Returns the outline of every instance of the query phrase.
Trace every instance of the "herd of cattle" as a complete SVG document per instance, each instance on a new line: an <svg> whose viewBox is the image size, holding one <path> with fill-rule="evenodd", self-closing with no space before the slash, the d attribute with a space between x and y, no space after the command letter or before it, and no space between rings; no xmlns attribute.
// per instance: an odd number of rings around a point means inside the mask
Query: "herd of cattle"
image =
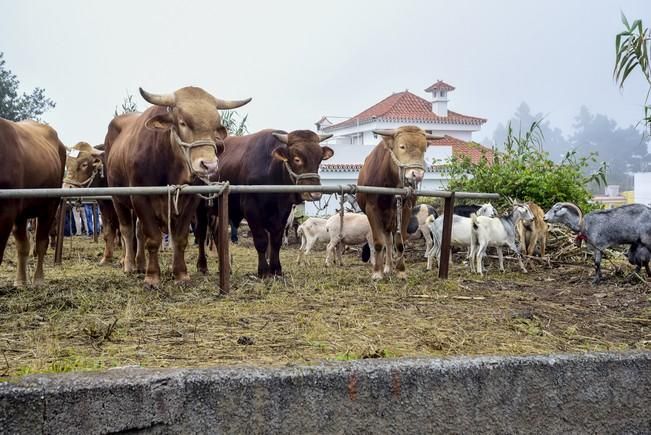
<svg viewBox="0 0 651 435"><path fill-rule="evenodd" d="M264 130L250 135L230 137L221 122L219 111L238 108L252 100L224 101L197 87L184 87L170 94L153 94L140 89L141 96L153 106L142 113L124 114L110 121L103 145L96 147L80 142L70 156L51 127L32 121L13 122L0 118L0 189L75 187L109 187L192 185L223 181L236 185L320 185L319 165L334 155L333 149L319 144L330 137L307 130L292 131ZM455 209L452 228L452 244L469 246L470 269L483 274L482 260L488 247L496 247L503 271L502 246L514 250L524 271L516 236L526 253L532 256L537 245L544 256L548 222L563 223L577 233L577 242L585 241L595 256L596 280L601 278L600 264L603 250L611 245L630 244L629 259L639 270L643 265L650 276L651 208L637 204L583 215L578 207L570 203L557 203L545 215L538 205L514 203L510 215L498 216L490 204ZM196 219L195 231L200 247L198 270L208 272L204 246L209 225L218 207L195 195L181 195L171 211L167 196L114 196L112 201L99 201L103 221L105 248L101 263L111 262L116 236L122 237L124 271L145 273L145 285L156 287L160 282L159 252L164 232L170 235L173 247L172 272L177 283L190 279L184 257L191 220ZM431 206L415 206L416 196L407 196L401 209L392 195L357 193L356 200L362 213L348 213L325 220L309 219L299 227L303 242L299 259L308 254L316 241L328 242L326 263L340 261L344 244L366 244L363 257L371 260L374 280L396 271L399 277L406 277L403 235L418 233L425 238L428 270L440 255L443 223ZM230 195L229 219L234 229L246 218L258 256L258 276L265 277L283 274L279 255L285 226L293 206L303 201L320 199L320 193L256 193ZM383 138L367 157L357 179L360 186L395 187L416 187L425 175L424 154L429 140L438 138L412 125L392 130L375 130ZM59 203L59 198L0 199L0 264L12 229L16 244L17 256L16 286L27 284L26 266L29 250L27 219L37 218L35 250L37 261L33 283L43 281L43 262L50 232Z"/></svg>

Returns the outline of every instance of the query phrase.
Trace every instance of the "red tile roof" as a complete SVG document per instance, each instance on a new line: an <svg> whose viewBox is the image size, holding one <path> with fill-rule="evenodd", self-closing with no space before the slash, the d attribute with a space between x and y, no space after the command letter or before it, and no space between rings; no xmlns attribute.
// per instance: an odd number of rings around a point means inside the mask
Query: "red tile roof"
<svg viewBox="0 0 651 435"><path fill-rule="evenodd" d="M432 103L408 91L403 92L395 93L357 115L345 121L330 126L324 127L323 131L332 131L332 130L372 121L389 121L411 123L420 123L427 122L452 124L480 125L486 122L486 119L464 115L452 111L448 111L448 116L439 116L432 112Z"/></svg>
<svg viewBox="0 0 651 435"><path fill-rule="evenodd" d="M425 92L431 92L435 90L452 91L456 90L454 89L456 88L451 85L447 84L447 83L440 80L437 81L437 82L425 89Z"/></svg>
<svg viewBox="0 0 651 435"><path fill-rule="evenodd" d="M457 157L464 156L468 156L472 163L478 163L484 155L489 162L493 162L493 150L473 142L468 142L446 135L441 139L437 139L429 142L429 146L451 146L453 156ZM362 163L339 163L335 164L325 163L321 163L321 169L327 172L333 172L358 171L362 168ZM437 172L446 166L439 163L435 165L431 165L427 168L427 172Z"/></svg>
<svg viewBox="0 0 651 435"><path fill-rule="evenodd" d="M451 146L454 157L468 156L472 163L478 163L484 155L489 162L493 162L493 150L474 142L467 142L445 134L444 138L430 141L430 146Z"/></svg>

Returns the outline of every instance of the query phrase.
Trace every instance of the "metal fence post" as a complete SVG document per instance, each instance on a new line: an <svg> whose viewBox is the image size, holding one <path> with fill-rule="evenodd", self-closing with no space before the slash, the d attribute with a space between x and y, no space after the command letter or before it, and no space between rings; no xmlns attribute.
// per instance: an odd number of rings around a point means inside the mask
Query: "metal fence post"
<svg viewBox="0 0 651 435"><path fill-rule="evenodd" d="M99 221L98 205L96 201L92 201L92 224L93 240L96 244L98 242L99 230L98 220Z"/></svg>
<svg viewBox="0 0 651 435"><path fill-rule="evenodd" d="M63 243L65 228L65 220L67 205L67 200L64 198L62 198L59 205L59 212L58 219L56 223L56 239L54 259L54 265L62 265L62 257Z"/></svg>
<svg viewBox="0 0 651 435"><path fill-rule="evenodd" d="M228 229L229 222L228 215L229 215L228 208L229 186L227 185L223 191L219 198L218 211L218 246L219 268L219 284L221 293L226 294L230 292L230 254L229 250L230 244Z"/></svg>
<svg viewBox="0 0 651 435"><path fill-rule="evenodd" d="M444 212L442 234L441 250L440 255L439 278L444 279L448 279L449 263L451 252L451 238L454 202L455 195L453 191L450 196L445 198L444 205Z"/></svg>

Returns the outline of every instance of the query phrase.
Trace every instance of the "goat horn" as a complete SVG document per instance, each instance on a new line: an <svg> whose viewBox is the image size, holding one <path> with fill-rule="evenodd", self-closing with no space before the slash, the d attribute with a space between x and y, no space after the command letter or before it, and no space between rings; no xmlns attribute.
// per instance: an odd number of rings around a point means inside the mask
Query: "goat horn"
<svg viewBox="0 0 651 435"><path fill-rule="evenodd" d="M141 88L139 88L140 93L143 98L148 102L155 105L162 106L173 107L175 104L175 98L174 94L156 94L150 93Z"/></svg>
<svg viewBox="0 0 651 435"><path fill-rule="evenodd" d="M222 110L229 110L233 109L238 108L250 102L253 98L249 98L242 100L222 100L215 97L215 104L217 109Z"/></svg>
<svg viewBox="0 0 651 435"><path fill-rule="evenodd" d="M582 221L583 217L583 215L581 209L576 205L572 203L568 202L561 202L560 205L563 206L567 207L572 208L577 212L579 217L579 221Z"/></svg>

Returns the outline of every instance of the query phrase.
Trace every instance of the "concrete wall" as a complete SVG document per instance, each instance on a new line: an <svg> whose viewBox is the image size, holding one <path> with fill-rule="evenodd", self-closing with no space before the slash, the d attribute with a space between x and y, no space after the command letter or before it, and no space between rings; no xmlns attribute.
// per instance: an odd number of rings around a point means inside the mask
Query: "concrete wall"
<svg viewBox="0 0 651 435"><path fill-rule="evenodd" d="M278 369L232 368L160 370L122 369L99 373L86 373L52 376L27 376L15 382L0 384L0 432L5 433L236 433L420 433L443 432L468 433L486 432L499 433L651 433L651 353L627 353L540 357L531 357L379 360Z"/></svg>

